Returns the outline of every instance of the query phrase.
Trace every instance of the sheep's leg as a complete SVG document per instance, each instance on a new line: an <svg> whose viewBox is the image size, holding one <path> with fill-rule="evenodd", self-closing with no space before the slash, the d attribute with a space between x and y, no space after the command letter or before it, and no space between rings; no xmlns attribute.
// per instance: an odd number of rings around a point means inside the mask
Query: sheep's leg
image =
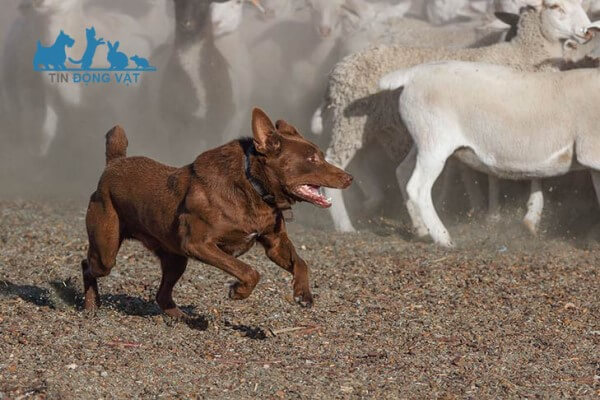
<svg viewBox="0 0 600 400"><path fill-rule="evenodd" d="M413 145L409 153L396 169L396 177L405 203L414 228L418 237L422 238L428 235L429 232L422 219L417 209L414 208L413 203L409 201L409 197L407 191L407 186L415 167L417 155L417 148Z"/></svg>
<svg viewBox="0 0 600 400"><path fill-rule="evenodd" d="M407 186L407 191L409 199L407 203L410 212L411 207L417 210L424 223L427 227L434 242L445 247L453 247L454 245L448 232L436 212L432 199L432 189L435 182L443 170L445 163L451 152L447 154L436 154L420 152L417 156L415 168Z"/></svg>
<svg viewBox="0 0 600 400"><path fill-rule="evenodd" d="M594 188L597 198L597 200L600 206L600 171L592 170L591 171L591 175Z"/></svg>
<svg viewBox="0 0 600 400"><path fill-rule="evenodd" d="M54 139L56 135L58 123L58 117L53 107L49 104L47 104L46 109L46 113L42 130L42 134L41 143L39 151L42 157L46 156Z"/></svg>
<svg viewBox="0 0 600 400"><path fill-rule="evenodd" d="M333 220L335 230L339 232L354 232L356 231L352 224L344 202L343 194L342 190L337 189L325 188L326 195L332 199L332 205L329 209ZM339 163L331 162L333 158L328 150L326 159L333 164L337 164L339 168L345 169L356 154L359 149L352 149Z"/></svg>
<svg viewBox="0 0 600 400"><path fill-rule="evenodd" d="M500 203L499 201L500 193L499 187L500 183L498 178L492 175L488 175L488 211L487 218L489 222L495 223L500 221Z"/></svg>
<svg viewBox="0 0 600 400"><path fill-rule="evenodd" d="M527 204L528 211L523 221L528 230L534 237L537 233L537 230L540 222L543 209L543 194L542 189L541 180L537 179L531 180L530 195ZM596 185L594 181L594 186L596 189Z"/></svg>

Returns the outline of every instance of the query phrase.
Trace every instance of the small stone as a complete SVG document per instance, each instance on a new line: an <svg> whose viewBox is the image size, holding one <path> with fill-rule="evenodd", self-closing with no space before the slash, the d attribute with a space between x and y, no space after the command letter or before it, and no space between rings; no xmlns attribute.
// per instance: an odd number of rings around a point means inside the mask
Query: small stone
<svg viewBox="0 0 600 400"><path fill-rule="evenodd" d="M341 386L340 389L343 393L352 393L354 390L354 388L349 386Z"/></svg>
<svg viewBox="0 0 600 400"><path fill-rule="evenodd" d="M106 377L108 376L108 372L104 371L103 371L100 373L101 377Z"/></svg>
<svg viewBox="0 0 600 400"><path fill-rule="evenodd" d="M77 364L73 363L68 365L67 364L67 368L71 370L74 370L78 367Z"/></svg>

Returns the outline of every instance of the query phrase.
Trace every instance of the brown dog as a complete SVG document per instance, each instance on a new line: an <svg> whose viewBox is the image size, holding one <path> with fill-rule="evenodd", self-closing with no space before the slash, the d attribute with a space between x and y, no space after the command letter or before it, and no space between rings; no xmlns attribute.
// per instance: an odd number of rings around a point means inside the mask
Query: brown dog
<svg viewBox="0 0 600 400"><path fill-rule="evenodd" d="M325 161L323 154L316 146L302 137L295 128L284 121L279 121L274 125L261 109L254 109L252 117L253 138L237 140L201 154L193 163L180 168L170 167L144 157L126 157L127 139L122 128L114 127L106 136L106 168L89 203L86 219L89 242L87 259L82 262L86 310L94 309L100 304L96 278L107 276L115 264L117 254L123 239L137 239L157 255L161 263L163 277L155 300L166 314L176 317L184 316L172 299L173 287L182 275L190 257L219 268L239 279L228 292L231 299L246 299L259 281L259 274L250 266L236 258L249 250L257 241L265 248L267 256L278 265L293 274L293 289L295 300L303 306L310 306L313 300L309 287L307 264L298 255L287 235L283 214L297 201L307 201L324 208L332 205L319 191L319 187L346 188L352 181L352 176Z"/></svg>

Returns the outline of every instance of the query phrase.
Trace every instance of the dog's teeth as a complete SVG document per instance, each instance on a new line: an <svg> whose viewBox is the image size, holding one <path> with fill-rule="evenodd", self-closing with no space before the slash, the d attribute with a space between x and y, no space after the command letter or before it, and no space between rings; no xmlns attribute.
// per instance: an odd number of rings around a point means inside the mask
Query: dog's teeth
<svg viewBox="0 0 600 400"><path fill-rule="evenodd" d="M327 197L326 201L329 203L333 202L332 201L332 198L331 197Z"/></svg>

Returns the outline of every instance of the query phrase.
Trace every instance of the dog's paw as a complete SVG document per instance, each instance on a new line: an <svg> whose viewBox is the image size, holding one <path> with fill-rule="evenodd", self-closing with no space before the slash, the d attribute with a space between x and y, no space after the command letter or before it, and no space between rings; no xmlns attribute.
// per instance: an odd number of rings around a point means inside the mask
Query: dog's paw
<svg viewBox="0 0 600 400"><path fill-rule="evenodd" d="M295 295L294 298L295 302L304 308L311 308L313 304L313 298L311 293L306 294L300 295Z"/></svg>
<svg viewBox="0 0 600 400"><path fill-rule="evenodd" d="M242 300L247 298L250 294L240 282L236 282L230 285L229 294L229 298L233 300Z"/></svg>

